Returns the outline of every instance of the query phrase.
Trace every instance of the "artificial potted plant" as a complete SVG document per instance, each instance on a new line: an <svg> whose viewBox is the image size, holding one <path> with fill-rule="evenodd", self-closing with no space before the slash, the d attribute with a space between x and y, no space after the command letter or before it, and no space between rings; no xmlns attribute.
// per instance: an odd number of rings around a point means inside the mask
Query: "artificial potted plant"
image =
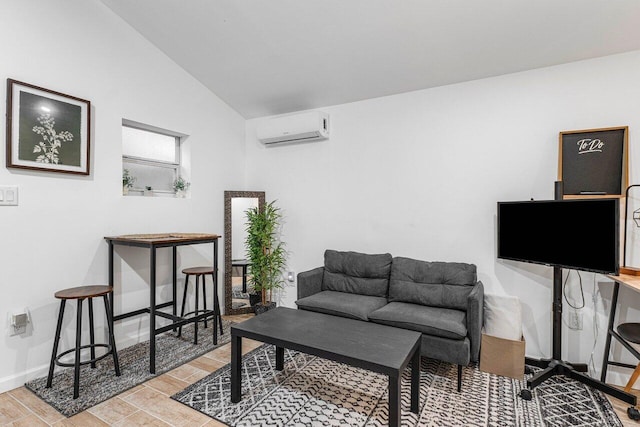
<svg viewBox="0 0 640 427"><path fill-rule="evenodd" d="M249 208L246 212L247 221L246 226L247 236L245 241L248 259L251 264L251 276L248 281L253 287L254 291L261 295L260 302L254 306L255 313L260 314L274 307L273 290L282 287L284 283L283 273L286 263L286 252L284 248L284 243L280 239L280 232L282 215L280 209L275 204L275 200L265 204L262 208L258 207Z"/></svg>
<svg viewBox="0 0 640 427"><path fill-rule="evenodd" d="M176 195L176 196L181 198L185 197L186 192L190 185L190 183L185 180L180 176L179 176L174 180L173 185L173 189Z"/></svg>
<svg viewBox="0 0 640 427"><path fill-rule="evenodd" d="M127 169L123 169L123 173L122 177L123 183L123 195L127 195L129 191L130 188L132 188L136 178L129 173L131 172Z"/></svg>

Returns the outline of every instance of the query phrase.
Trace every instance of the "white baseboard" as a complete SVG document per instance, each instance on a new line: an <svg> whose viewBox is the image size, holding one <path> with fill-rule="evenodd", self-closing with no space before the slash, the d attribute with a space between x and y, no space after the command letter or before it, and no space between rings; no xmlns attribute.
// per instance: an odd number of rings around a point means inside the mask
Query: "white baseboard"
<svg viewBox="0 0 640 427"><path fill-rule="evenodd" d="M0 378L0 393L12 390L23 386L28 381L47 375L48 371L48 364L41 366L8 376Z"/></svg>

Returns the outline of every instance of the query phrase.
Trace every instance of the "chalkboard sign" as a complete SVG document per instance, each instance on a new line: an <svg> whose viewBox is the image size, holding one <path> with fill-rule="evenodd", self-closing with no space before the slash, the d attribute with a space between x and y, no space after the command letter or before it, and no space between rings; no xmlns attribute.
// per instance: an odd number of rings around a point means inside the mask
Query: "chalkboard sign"
<svg viewBox="0 0 640 427"><path fill-rule="evenodd" d="M572 197L617 196L623 197L628 183L628 127L607 128L560 132L559 139L559 168L558 179L563 182L563 195Z"/></svg>

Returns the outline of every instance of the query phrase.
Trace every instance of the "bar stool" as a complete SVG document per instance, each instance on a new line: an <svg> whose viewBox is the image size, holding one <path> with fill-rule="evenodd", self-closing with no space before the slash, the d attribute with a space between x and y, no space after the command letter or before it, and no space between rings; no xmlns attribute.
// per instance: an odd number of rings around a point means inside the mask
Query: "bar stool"
<svg viewBox="0 0 640 427"><path fill-rule="evenodd" d="M185 284L182 302L180 318L192 314L196 316L200 313L207 311L205 277L207 275L211 275L213 281L213 267L190 267L182 270L182 272L185 276ZM195 310L185 313L185 307L190 276L195 276ZM219 321L220 334L223 335L223 329L222 320L217 289L214 289L214 309ZM199 309L199 284L200 278L202 279L203 309ZM194 344L197 344L197 321L194 328ZM204 325L207 329L207 317L204 318ZM178 336L181 336L182 327L179 328Z"/></svg>
<svg viewBox="0 0 640 427"><path fill-rule="evenodd" d="M625 340L627 343L640 344L640 323L624 323L617 326L617 331L621 338ZM629 392L640 375L640 362L636 367L624 389L627 392ZM639 354L632 351L632 354L638 358Z"/></svg>
<svg viewBox="0 0 640 427"><path fill-rule="evenodd" d="M113 293L113 286L99 285L88 285L61 290L55 293L55 297L61 300L51 360L47 379L46 388L51 388L55 365L66 367L74 367L74 384L73 399L77 399L79 395L79 386L80 366L91 363L91 368L95 368L96 362L112 354L116 376L121 376L113 331L113 320L109 298ZM76 336L75 347L71 349L58 354L58 349L65 306L67 300L77 300ZM108 328L109 344L96 344L94 338L93 298L103 296ZM90 330L90 345L81 345L82 319L82 302L88 298ZM63 363L59 359L71 352L75 353L74 363ZM81 362L80 357L81 349L90 348L91 358ZM103 347L107 349L106 353L98 357L94 354L96 347Z"/></svg>
<svg viewBox="0 0 640 427"><path fill-rule="evenodd" d="M640 344L640 323L622 323L616 328L618 335L618 339L622 345L633 354L639 361L634 370L624 389L625 392L630 392L635 383L640 375L640 353L629 344ZM632 405L627 410L628 417L634 420L640 420L640 411ZM615 365L632 368L634 366L622 363L615 363Z"/></svg>

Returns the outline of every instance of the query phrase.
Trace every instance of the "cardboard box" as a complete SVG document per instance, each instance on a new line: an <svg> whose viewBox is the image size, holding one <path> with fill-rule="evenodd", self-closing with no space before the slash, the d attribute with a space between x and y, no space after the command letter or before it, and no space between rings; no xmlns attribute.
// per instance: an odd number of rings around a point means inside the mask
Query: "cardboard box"
<svg viewBox="0 0 640 427"><path fill-rule="evenodd" d="M510 340L488 335L483 333L481 338L480 359L480 369L481 371L514 378L520 380L524 380L525 352L525 342L524 337L519 341Z"/></svg>

